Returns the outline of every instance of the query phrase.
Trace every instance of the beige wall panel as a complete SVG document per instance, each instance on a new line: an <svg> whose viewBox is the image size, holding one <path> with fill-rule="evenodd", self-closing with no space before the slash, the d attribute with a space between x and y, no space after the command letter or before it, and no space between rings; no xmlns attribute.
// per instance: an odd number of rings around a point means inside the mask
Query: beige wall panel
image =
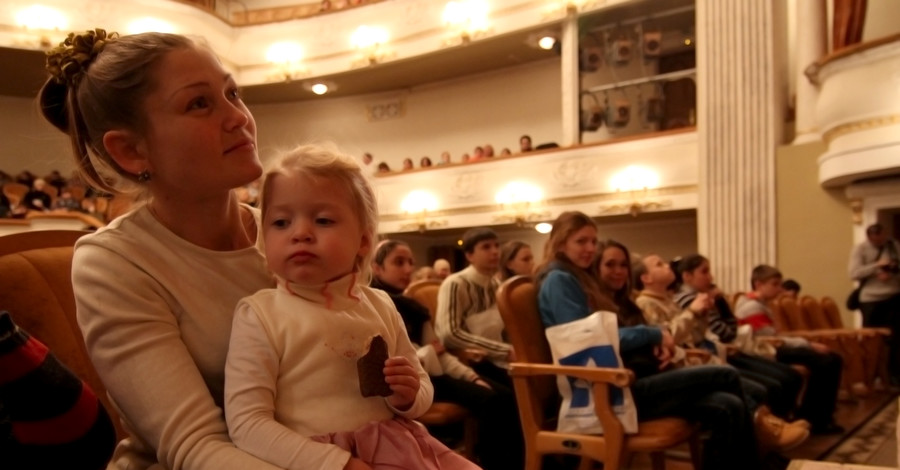
<svg viewBox="0 0 900 470"><path fill-rule="evenodd" d="M44 121L39 114L34 99L0 96L0 169L14 175L24 170L29 170L41 177L53 170L59 170L63 175L67 175L75 168L71 153L71 148L66 136Z"/></svg>
<svg viewBox="0 0 900 470"><path fill-rule="evenodd" d="M853 244L852 233L851 210L842 190L826 190L820 187L817 180L817 158L826 150L823 143L811 143L802 145L780 147L777 152L776 163L777 219L777 251L778 266L785 276L796 279L802 286L802 293L816 297L831 296L841 305L852 287L847 271L848 257ZM852 325L848 311L843 313L845 325Z"/></svg>

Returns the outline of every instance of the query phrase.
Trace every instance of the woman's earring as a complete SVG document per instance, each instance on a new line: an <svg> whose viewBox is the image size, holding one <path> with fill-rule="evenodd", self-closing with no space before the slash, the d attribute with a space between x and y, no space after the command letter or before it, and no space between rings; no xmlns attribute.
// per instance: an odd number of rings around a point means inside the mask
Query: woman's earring
<svg viewBox="0 0 900 470"><path fill-rule="evenodd" d="M145 169L138 174L137 177L138 182L145 183L151 179L151 176L148 170Z"/></svg>

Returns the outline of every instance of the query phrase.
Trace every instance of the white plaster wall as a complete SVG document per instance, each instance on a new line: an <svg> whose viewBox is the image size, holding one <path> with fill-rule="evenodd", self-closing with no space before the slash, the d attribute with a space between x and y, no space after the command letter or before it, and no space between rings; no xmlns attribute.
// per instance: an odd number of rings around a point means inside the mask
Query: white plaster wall
<svg viewBox="0 0 900 470"><path fill-rule="evenodd" d="M504 146L517 153L519 136L526 133L531 135L534 143L559 141L561 134L561 105L559 60L554 59L393 93L293 103L258 105L250 107L257 121L261 156L266 160L279 151L308 140L332 140L348 153L358 156L365 152L372 152L376 161L385 161L394 169L400 169L403 158L412 157L417 165L420 158L427 155L436 163L441 152L448 150L456 163L464 152L472 153L474 147L490 143L498 154ZM366 105L401 100L406 114L394 119L375 122L367 121Z"/></svg>
<svg viewBox="0 0 900 470"><path fill-rule="evenodd" d="M57 169L66 176L75 167L71 157L71 148L66 136L44 121L40 115L34 99L0 96L0 169L14 175L22 170L29 170L38 175L43 175Z"/></svg>

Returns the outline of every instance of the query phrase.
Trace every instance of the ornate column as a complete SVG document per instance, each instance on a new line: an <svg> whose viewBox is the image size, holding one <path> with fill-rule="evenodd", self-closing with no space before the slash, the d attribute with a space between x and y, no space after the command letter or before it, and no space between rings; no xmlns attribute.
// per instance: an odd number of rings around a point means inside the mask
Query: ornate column
<svg viewBox="0 0 900 470"><path fill-rule="evenodd" d="M562 104L562 138L560 144L564 147L580 144L579 113L580 102L579 97L580 90L578 28L578 11L574 8L567 8L566 16L562 23L561 46L561 82Z"/></svg>
<svg viewBox="0 0 900 470"><path fill-rule="evenodd" d="M782 52L786 47L784 24L784 2L780 0L706 0L696 2L698 85L699 180L698 235L700 252L710 257L717 284L726 292L749 289L750 270L759 263L774 263L776 259L775 200L774 162L776 146L781 143L785 108L783 87L785 70Z"/></svg>
<svg viewBox="0 0 900 470"><path fill-rule="evenodd" d="M794 144L798 144L821 140L821 135L816 122L815 115L818 90L810 81L805 72L808 66L826 55L827 51L827 13L825 0L802 0L794 2L797 21L796 34L796 72L795 135Z"/></svg>

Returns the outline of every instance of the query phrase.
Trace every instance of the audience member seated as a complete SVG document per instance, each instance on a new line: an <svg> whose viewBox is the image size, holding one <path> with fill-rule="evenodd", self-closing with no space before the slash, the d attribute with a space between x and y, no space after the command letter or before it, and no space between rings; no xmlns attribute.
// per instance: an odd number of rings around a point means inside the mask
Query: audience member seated
<svg viewBox="0 0 900 470"><path fill-rule="evenodd" d="M501 152L500 155L501 157L510 156L511 154L510 148L504 147Z"/></svg>
<svg viewBox="0 0 900 470"><path fill-rule="evenodd" d="M437 274L433 268L429 266L424 266L415 270L412 275L412 282L416 282L424 280L435 280L439 281L442 280Z"/></svg>
<svg viewBox="0 0 900 470"><path fill-rule="evenodd" d="M784 296L793 298L795 300L799 300L799 294L801 290L801 286L796 280L792 279L787 279L782 282L782 291L781 295Z"/></svg>
<svg viewBox="0 0 900 470"><path fill-rule="evenodd" d="M451 162L451 156L449 152L445 151L441 153L440 160L437 165L439 166L444 165L450 164Z"/></svg>
<svg viewBox="0 0 900 470"><path fill-rule="evenodd" d="M485 155L484 148L480 146L476 146L474 150L469 161L479 161L485 158Z"/></svg>
<svg viewBox="0 0 900 470"><path fill-rule="evenodd" d="M780 336L781 345L777 349L778 360L785 363L805 365L810 371L810 376L807 397L817 396L822 401L813 405L822 408L808 418L813 425L812 432L821 434L840 433L844 430L833 422L833 414L841 381L842 358L822 344L808 341L802 338ZM772 336L776 334L772 313L767 303L773 301L781 292L782 275L778 269L767 265L758 265L753 270L751 276L751 285L754 290L740 299L735 307L735 314L739 325L749 325L756 336Z"/></svg>
<svg viewBox="0 0 900 470"><path fill-rule="evenodd" d="M496 292L499 285L495 277L499 264L499 246L497 234L492 230L485 228L473 228L464 233L462 247L470 266L447 277L440 286L437 303L435 329L442 342L452 349L477 348L486 350L488 360L482 361L472 366L481 376L489 378L511 388L512 383L507 371L509 362L516 360L513 347L503 339L503 323L496 305Z"/></svg>
<svg viewBox="0 0 900 470"><path fill-rule="evenodd" d="M497 275L500 283L516 275L526 275L530 276L534 274L534 257L530 245L522 241L516 240L506 242L501 248L500 255L500 268Z"/></svg>
<svg viewBox="0 0 900 470"><path fill-rule="evenodd" d="M522 135L519 140L520 146L520 152L523 153L532 151L532 141L530 135Z"/></svg>
<svg viewBox="0 0 900 470"><path fill-rule="evenodd" d="M736 321L730 305L714 284L709 261L701 255L693 254L683 258L678 266L683 284L679 288L674 300L682 309L689 308L701 295L706 294L705 308L702 314L707 320L707 331L713 335L714 343L729 345L730 350L727 357L728 363L736 367L743 378L762 384L767 392L767 401L776 415L787 418L793 415L803 383L803 376L788 364L778 360L776 348L770 343L742 335L739 342ZM800 417L808 419L807 415L800 410ZM744 347L738 349L738 342Z"/></svg>
<svg viewBox="0 0 900 470"><path fill-rule="evenodd" d="M52 206L52 197L44 190L47 184L43 179L39 178L34 180L31 190L28 191L23 198L23 203L28 210L43 211L49 211Z"/></svg>
<svg viewBox="0 0 900 470"><path fill-rule="evenodd" d="M30 171L25 170L17 174L14 181L25 185L30 188L33 187L34 180L38 178Z"/></svg>
<svg viewBox="0 0 900 470"><path fill-rule="evenodd" d="M433 269L436 275L439 280L443 280L447 278L451 273L451 268L450 264L448 260L441 258L439 258L434 261L433 265Z"/></svg>
<svg viewBox="0 0 900 470"><path fill-rule="evenodd" d="M699 340L689 335L685 344L675 339L684 335L685 325L679 328L667 319L678 318L695 327L698 323L691 321L697 317L691 312L682 312L665 289L674 277L669 265L653 254L650 258L651 267L647 269L643 260L632 264L629 252L625 246L612 240L600 244L596 265L601 291L614 301L618 309L619 323L626 326L649 325L668 329L677 346L671 362L673 368L700 366L707 364L721 365L725 362L715 355L705 354L688 356L680 346L684 344L693 349L694 340L702 344L706 332L705 324L699 332L694 328L688 333L699 333ZM805 421L789 423L770 413L767 389L763 383L741 376L741 383L748 407L754 414L754 423L760 444L763 448L784 451L799 445L809 437L809 423ZM639 304L632 300L632 279L640 290L643 301ZM636 271L632 273L632 266L637 267ZM675 334L680 328L681 334Z"/></svg>
<svg viewBox="0 0 900 470"><path fill-rule="evenodd" d="M754 470L763 468L757 445L751 413L747 407L737 371L725 366L709 366L666 370L675 346L668 330L642 325L629 326L619 325L619 350L625 366L635 373L636 379L630 386L640 421L666 417L679 417L702 425L709 433L703 449L704 468ZM614 312L618 309L612 300L602 293L597 277L591 269L597 253L597 226L590 217L580 212L563 212L554 222L537 275L538 305L545 328L582 319L599 310Z"/></svg>
<svg viewBox="0 0 900 470"><path fill-rule="evenodd" d="M836 406L837 392L840 385L840 365L835 376L834 366L813 367L805 361L795 362L796 358L790 350L782 346L773 348L774 357L770 356L765 357L746 353L731 354L728 359L730 363L760 379L773 378L781 384L783 390L782 397L797 396L795 390L802 388L802 380L797 372L782 366L793 364L803 365L810 369L810 376L807 385L807 389L795 417L807 419L812 425L812 434L829 434L843 431L834 423L833 414ZM698 293L706 292L713 300L713 308L708 311L710 331L716 334L721 342L728 344L735 343L738 338L738 321L725 299L713 283L709 261L701 255L693 254L683 258L679 265L683 283L676 297L676 302L683 308L690 304ZM774 408L776 403L780 402L768 383L765 383L769 392L770 403ZM767 344L762 341L757 341L755 334L746 339L751 344ZM782 355L782 350L788 354Z"/></svg>
<svg viewBox="0 0 900 470"><path fill-rule="evenodd" d="M53 170L43 178L47 184L56 188L57 194L61 193L62 191L68 184L66 178L62 176L58 170Z"/></svg>
<svg viewBox="0 0 900 470"><path fill-rule="evenodd" d="M403 160L402 169L404 171L406 171L414 169L414 165L412 160L411 158L407 158Z"/></svg>
<svg viewBox="0 0 900 470"><path fill-rule="evenodd" d="M487 158L492 158L495 156L494 153L494 149L492 145L490 144L486 144L483 148L484 157Z"/></svg>
<svg viewBox="0 0 900 470"><path fill-rule="evenodd" d="M64 188L63 189L59 196L53 203L52 209L57 210L82 212L81 202L74 197L71 190Z"/></svg>
<svg viewBox="0 0 900 470"><path fill-rule="evenodd" d="M467 153L463 153L461 157L461 161L464 163L466 163L472 160L469 154Z"/></svg>
<svg viewBox="0 0 900 470"><path fill-rule="evenodd" d="M382 174L388 173L391 171L389 165L385 162L380 162L377 167L377 173Z"/></svg>
<svg viewBox="0 0 900 470"><path fill-rule="evenodd" d="M434 331L428 309L417 301L401 295L405 288L409 286L415 263L409 246L403 242L395 240L385 240L378 245L373 262L374 278L370 286L386 291L394 302L404 322L407 332L421 362L431 378L434 389L434 401L456 403L470 410L478 420L478 440L473 451L484 470L498 470L524 467L524 450L515 398L511 389L487 377L483 377L452 354L448 353Z"/></svg>
<svg viewBox="0 0 900 470"><path fill-rule="evenodd" d="M423 156L420 161L420 167L423 168L427 168L432 166L432 162L430 158L427 156Z"/></svg>

